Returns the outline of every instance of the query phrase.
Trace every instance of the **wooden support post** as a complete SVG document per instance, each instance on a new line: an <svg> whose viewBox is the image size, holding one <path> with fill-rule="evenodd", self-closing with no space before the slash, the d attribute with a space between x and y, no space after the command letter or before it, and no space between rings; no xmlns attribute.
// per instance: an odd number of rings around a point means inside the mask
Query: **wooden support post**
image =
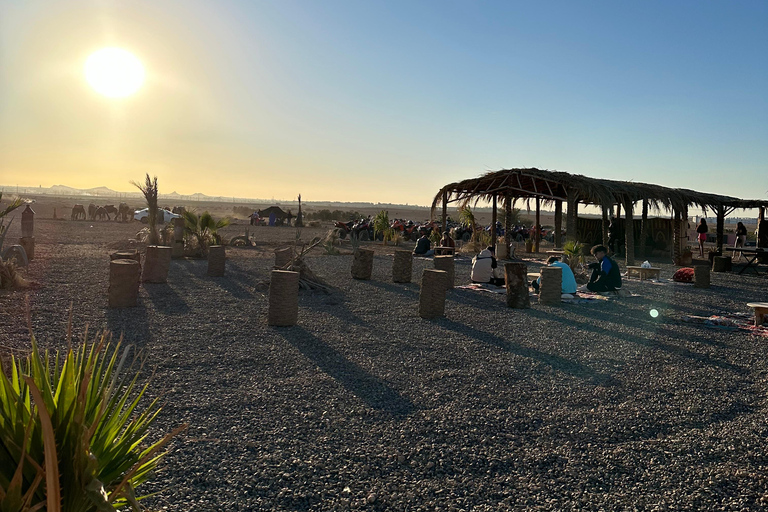
<svg viewBox="0 0 768 512"><path fill-rule="evenodd" d="M511 245L512 241L512 197L508 193L505 197L505 205L504 203L505 211L505 243L508 250Z"/></svg>
<svg viewBox="0 0 768 512"><path fill-rule="evenodd" d="M557 200L555 203L555 217L554 221L555 225L554 244L556 248L562 248L562 213L563 213L561 200Z"/></svg>
<svg viewBox="0 0 768 512"><path fill-rule="evenodd" d="M447 229L447 191L443 191L442 204L442 233L445 233Z"/></svg>
<svg viewBox="0 0 768 512"><path fill-rule="evenodd" d="M627 267L635 264L635 255L634 248L635 250L634 230L633 207L633 202L629 199L625 199L624 203L625 207L625 259Z"/></svg>
<svg viewBox="0 0 768 512"><path fill-rule="evenodd" d="M578 201L575 190L569 189L567 197L566 228L566 241L577 241L577 227L578 205Z"/></svg>
<svg viewBox="0 0 768 512"><path fill-rule="evenodd" d="M618 219L621 217L621 210L622 206L620 201L616 206L616 214L615 218Z"/></svg>
<svg viewBox="0 0 768 512"><path fill-rule="evenodd" d="M491 246L495 247L497 238L496 230L497 214L497 195L494 193L492 197L492 214L491 237Z"/></svg>
<svg viewBox="0 0 768 512"><path fill-rule="evenodd" d="M681 260L682 249L681 230L680 213L677 209L673 209L673 260L675 264L679 265Z"/></svg>
<svg viewBox="0 0 768 512"><path fill-rule="evenodd" d="M717 215L716 234L717 238L716 245L716 250L718 254L722 255L723 251L723 243L724 225L725 209L723 205L719 205L717 209Z"/></svg>
<svg viewBox="0 0 768 512"><path fill-rule="evenodd" d="M609 223L609 212L607 206L603 205L601 209L602 209L602 244L608 247L609 242L608 241L609 235L608 231Z"/></svg>
<svg viewBox="0 0 768 512"><path fill-rule="evenodd" d="M643 199L642 204L641 230L640 235L640 255L644 258L647 254L646 241L647 237L648 219L648 203L647 199Z"/></svg>
<svg viewBox="0 0 768 512"><path fill-rule="evenodd" d="M535 216L536 228L535 233L535 237L534 244L535 242L534 252L538 253L540 248L541 234L541 227L540 204L540 197L537 196L535 199L535 209L536 207Z"/></svg>

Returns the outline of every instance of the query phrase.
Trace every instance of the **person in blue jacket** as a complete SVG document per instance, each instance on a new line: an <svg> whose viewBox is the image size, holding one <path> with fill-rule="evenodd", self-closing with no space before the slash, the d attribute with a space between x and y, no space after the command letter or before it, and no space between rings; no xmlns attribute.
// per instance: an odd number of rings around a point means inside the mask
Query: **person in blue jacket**
<svg viewBox="0 0 768 512"><path fill-rule="evenodd" d="M622 284L621 275L618 265L614 260L607 256L608 249L602 245L597 245L591 248L591 254L595 256L597 262L588 265L593 271L589 283L586 285L588 290L595 292L615 291L621 288Z"/></svg>
<svg viewBox="0 0 768 512"><path fill-rule="evenodd" d="M578 286L573 272L569 265L560 261L558 256L551 256L547 261L548 266L558 267L562 269L562 277L561 294L575 294ZM540 277L536 280L532 281L531 285L538 294L539 290L541 278Z"/></svg>

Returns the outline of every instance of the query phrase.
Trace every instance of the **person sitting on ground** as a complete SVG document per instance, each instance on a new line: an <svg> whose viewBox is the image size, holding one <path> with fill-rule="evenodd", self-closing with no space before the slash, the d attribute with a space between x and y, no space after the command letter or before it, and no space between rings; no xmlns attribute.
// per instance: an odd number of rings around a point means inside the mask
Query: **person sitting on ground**
<svg viewBox="0 0 768 512"><path fill-rule="evenodd" d="M414 255L424 256L428 257L433 256L435 251L431 247L431 243L425 232L417 241L416 246L413 251Z"/></svg>
<svg viewBox="0 0 768 512"><path fill-rule="evenodd" d="M575 294L577 290L577 283L573 272L569 265L560 261L558 256L550 256L547 261L548 266L558 267L562 269L562 277L561 294ZM538 279L531 282L531 285L537 294L539 293L541 278L540 276Z"/></svg>
<svg viewBox="0 0 768 512"><path fill-rule="evenodd" d="M503 286L506 280L501 276L495 256L495 249L491 246L489 246L472 259L471 279L473 283L486 284L492 284L496 286Z"/></svg>
<svg viewBox="0 0 768 512"><path fill-rule="evenodd" d="M611 258L607 256L608 249L602 245L597 245L591 248L591 254L595 256L597 262L588 265L593 271L589 282L585 287L590 291L595 292L616 291L620 289L622 285L621 274L617 263Z"/></svg>

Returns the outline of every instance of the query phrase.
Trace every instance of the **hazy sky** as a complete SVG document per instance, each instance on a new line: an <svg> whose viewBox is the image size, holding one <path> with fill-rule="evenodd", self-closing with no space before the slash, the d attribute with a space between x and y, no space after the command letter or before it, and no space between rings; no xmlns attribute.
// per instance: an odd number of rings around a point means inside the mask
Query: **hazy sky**
<svg viewBox="0 0 768 512"><path fill-rule="evenodd" d="M130 190L129 179L140 180L145 172L158 175L161 192L289 199L300 193L305 200L372 201L427 204L443 184L502 168L534 166L614 179L629 179L753 198L767 197L768 177L768 1L627 2L352 0L194 1L78 1L0 0L0 184L31 186L61 184L84 188L104 185L117 190ZM147 81L137 94L119 100L98 95L84 79L83 64L91 53L105 46L118 46L135 54L145 66Z"/></svg>

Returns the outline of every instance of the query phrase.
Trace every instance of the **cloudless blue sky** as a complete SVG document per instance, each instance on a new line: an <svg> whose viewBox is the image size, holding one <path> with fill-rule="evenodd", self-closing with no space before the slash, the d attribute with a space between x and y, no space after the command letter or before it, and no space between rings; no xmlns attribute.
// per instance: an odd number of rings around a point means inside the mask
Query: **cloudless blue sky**
<svg viewBox="0 0 768 512"><path fill-rule="evenodd" d="M85 11L91 8L107 18L118 43L147 61L148 76L156 69L197 91L183 112L200 111L198 116L164 132L162 145L155 138L144 155L133 146L134 168L175 169L186 166L197 174L214 165L220 178L208 188L213 194L261 197L291 197L298 183L304 198L428 203L442 184L503 168L533 166L613 179L629 179L746 197L765 197L768 186L768 1L694 2L333 1L169 1L157 3L76 2ZM47 16L41 4L34 2L10 10L20 21L2 41L5 56L26 44L22 31L35 31L35 20ZM149 36L163 42L164 67L153 65L153 54L139 43ZM256 175L269 177L237 186L235 178ZM0 113L3 107L3 85L14 77L0 74ZM0 120L0 146L7 135ZM127 24L128 17L148 22Z"/></svg>

